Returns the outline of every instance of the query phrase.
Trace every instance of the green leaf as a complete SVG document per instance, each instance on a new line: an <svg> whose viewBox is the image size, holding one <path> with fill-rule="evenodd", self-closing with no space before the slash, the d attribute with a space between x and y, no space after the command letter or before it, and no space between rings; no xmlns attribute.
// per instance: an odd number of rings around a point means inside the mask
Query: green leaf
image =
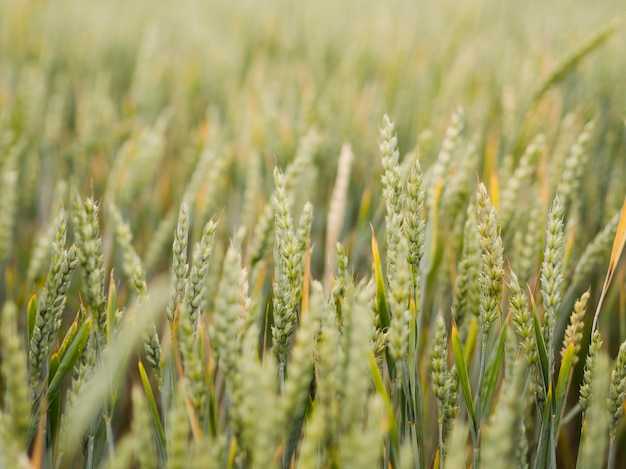
<svg viewBox="0 0 626 469"><path fill-rule="evenodd" d="M74 321L70 326L68 330L65 335L58 352L58 359L62 360L68 349L70 345L76 336L78 331L78 313Z"/></svg>
<svg viewBox="0 0 626 469"><path fill-rule="evenodd" d="M387 303L385 288L385 282L382 271L380 256L376 239L372 228L372 235L371 240L375 274L376 298L376 302L379 319L379 323L382 331L385 332L388 330L390 322L390 316ZM386 359L389 373L392 378L395 376L395 362L391 359L388 348L386 350Z"/></svg>
<svg viewBox="0 0 626 469"><path fill-rule="evenodd" d="M117 310L117 289L116 285L114 281L113 271L111 271L110 280L107 303L107 320L106 325L107 343L112 343L112 336L115 326L115 318Z"/></svg>
<svg viewBox="0 0 626 469"><path fill-rule="evenodd" d="M409 336L408 359L408 364L410 368L410 376L413 377L419 372L419 355L417 349L418 330L417 323L417 313L416 304L413 298L411 298L409 304L410 317L409 326Z"/></svg>
<svg viewBox="0 0 626 469"><path fill-rule="evenodd" d="M368 354L368 362L370 366L370 373L374 387L383 400L389 431L389 435L391 442L389 455L393 467L397 467L399 456L400 446L398 434L397 421L390 398L379 370L374 354L370 351Z"/></svg>
<svg viewBox="0 0 626 469"><path fill-rule="evenodd" d="M140 359L138 366L140 377L144 390L152 417L154 426L158 436L157 441L162 460L162 461L166 461L166 442L163 428L154 397L151 385L144 367Z"/></svg>
<svg viewBox="0 0 626 469"><path fill-rule="evenodd" d="M562 410L567 391L575 357L575 348L573 343L569 343L567 347L562 359L556 388L555 417L555 427L558 427L558 423L561 417Z"/></svg>
<svg viewBox="0 0 626 469"><path fill-rule="evenodd" d="M51 382L57 371L59 367L60 360L59 359L59 353L55 351L50 358L49 363L48 380L48 384L51 383Z"/></svg>
<svg viewBox="0 0 626 469"><path fill-rule="evenodd" d="M464 358L463 348L460 339L457 327L453 319L452 326L451 337L452 349L458 373L459 382L467 409L470 422L470 430L474 441L476 438L475 429L476 418L467 370Z"/></svg>
<svg viewBox="0 0 626 469"><path fill-rule="evenodd" d="M33 292L28 303L27 312L28 342L26 343L30 344L38 310L37 299L36 293Z"/></svg>
<svg viewBox="0 0 626 469"><path fill-rule="evenodd" d="M294 455L296 450L296 447L300 439L305 418L306 406L304 406L300 414L296 418L293 423L289 432L286 444L286 448L283 454L283 467L290 467Z"/></svg>
<svg viewBox="0 0 626 469"><path fill-rule="evenodd" d="M50 433L50 438L53 443L55 442L58 434L60 420L61 404L60 393L56 393L53 399L49 401L48 410L48 418ZM50 384L58 371L60 362L60 357L59 353L55 353L50 357L49 368L48 383Z"/></svg>
<svg viewBox="0 0 626 469"><path fill-rule="evenodd" d="M417 450L418 454L417 458L419 467L425 467L424 446L424 441L425 429L422 392L420 382L420 362L417 344L418 334L416 303L411 298L410 305L411 317L409 327L409 357L408 364L404 360L405 376L408 376L408 384L405 379L405 386L408 386L407 395L410 397L409 404L412 408L415 422L415 427L411 429L412 434L417 435L409 437L417 439Z"/></svg>
<svg viewBox="0 0 626 469"><path fill-rule="evenodd" d="M48 387L47 394L48 402L54 399L64 381L70 373L79 358L87 343L91 329L93 320L89 319L83 323L64 354L60 359L60 363L57 371L51 381Z"/></svg>
<svg viewBox="0 0 626 469"><path fill-rule="evenodd" d="M439 224L439 202L441 197L443 184L441 178L435 182L433 199L429 221L426 227L426 234L425 253L424 251L426 271L428 272L429 276L432 275L441 260L443 250L443 246L438 242Z"/></svg>
<svg viewBox="0 0 626 469"><path fill-rule="evenodd" d="M471 322L469 330L464 348L464 357L465 363L470 363L477 341L478 333L478 321L476 316L473 316Z"/></svg>
<svg viewBox="0 0 626 469"><path fill-rule="evenodd" d="M377 365L376 360L372 352L368 353L368 359L372 381L377 392L381 395L389 421L390 435L393 446L399 449L398 429L397 431L396 420L390 398Z"/></svg>
<svg viewBox="0 0 626 469"><path fill-rule="evenodd" d="M390 322L390 318L387 303L385 289L385 285L377 242L372 227L372 251L374 263L375 277L377 308L379 316L379 322L382 330L387 332Z"/></svg>
<svg viewBox="0 0 626 469"><path fill-rule="evenodd" d="M553 439L551 418L552 404L552 388L551 385L546 395L546 399L543 414L542 422L536 455L533 468L538 469L550 468L550 450L554 447L552 439Z"/></svg>
<svg viewBox="0 0 626 469"><path fill-rule="evenodd" d="M592 325L592 331L596 330L597 323L604 299L615 271L618 267L622 252L626 243L626 198L625 196L621 211L620 218L613 244L607 272L597 306Z"/></svg>
<svg viewBox="0 0 626 469"><path fill-rule="evenodd" d="M505 320L500 331L498 341L498 345L492 349L488 359L482 383L479 392L482 405L481 419L485 419L489 416L491 404L499 378L501 364L504 356L504 350L506 335L506 331L508 324Z"/></svg>
<svg viewBox="0 0 626 469"><path fill-rule="evenodd" d="M535 303L531 295L531 299L533 318L533 323L539 358L539 362L543 385L544 387L544 393L546 393L550 387L549 366L548 357L544 340L539 321Z"/></svg>
<svg viewBox="0 0 626 469"><path fill-rule="evenodd" d="M439 239L440 235L439 222L439 202L442 192L442 181L440 178L436 183L431 209L426 226L424 249L424 254L422 262L424 269L424 284L421 288L422 294L419 305L419 310L421 314L430 310L432 299L432 295L427 295L426 292L433 291L439 280L439 269L444 257L444 251L445 247L444 242Z"/></svg>

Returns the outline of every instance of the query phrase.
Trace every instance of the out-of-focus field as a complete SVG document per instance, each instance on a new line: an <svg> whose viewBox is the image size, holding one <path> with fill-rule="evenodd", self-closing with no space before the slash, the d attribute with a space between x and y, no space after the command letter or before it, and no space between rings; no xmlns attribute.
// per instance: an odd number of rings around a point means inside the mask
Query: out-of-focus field
<svg viewBox="0 0 626 469"><path fill-rule="evenodd" d="M384 112L396 122L402 154L414 149L420 135L424 138L421 160L426 169L432 164L453 111L461 105L466 112L466 138L476 138L482 161L486 155L501 162L508 153L517 159L527 140L542 131L552 150L563 132L571 132L570 142L586 119L596 117L598 124L583 203L595 207L585 216L587 226L598 227L605 204L619 205L624 189L617 181L626 180L622 124L625 104L623 37L619 33L569 72L557 88L532 107L532 96L564 57L624 11L619 1L577 2L525 2L521 4L492 1L451 2L389 2L222 2L72 2L3 1L0 67L2 112L26 132L29 153L42 153L41 158L29 157L38 177L25 186L44 207L56 180L67 176L83 190L102 196L114 159L126 139L163 127L163 147L136 180L125 181L125 190L142 196L127 198L140 217L137 236L142 242L166 209L179 203L199 149L209 135L218 157L224 156L221 197L205 201L208 213L219 212L236 223L251 155L258 155L264 183L260 190L268 194L274 163L283 167L294 155L300 137L313 126L321 133L321 149L315 157L315 176L304 188L320 214L326 208L341 143L350 141L355 154L347 226L354 226L362 192L373 191L379 176L377 130ZM233 223L221 223L227 234Z"/></svg>

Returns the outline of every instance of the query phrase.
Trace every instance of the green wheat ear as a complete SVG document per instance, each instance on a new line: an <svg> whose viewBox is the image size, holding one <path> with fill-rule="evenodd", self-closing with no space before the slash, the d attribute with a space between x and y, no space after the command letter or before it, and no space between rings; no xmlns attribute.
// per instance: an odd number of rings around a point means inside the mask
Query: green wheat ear
<svg viewBox="0 0 626 469"><path fill-rule="evenodd" d="M617 19L601 29L592 36L582 43L574 50L557 64L554 69L538 88L533 97L533 102L539 101L544 95L549 90L564 79L578 64L584 58L599 47L613 35L621 26L621 22Z"/></svg>
<svg viewBox="0 0 626 469"><path fill-rule="evenodd" d="M133 246L133 237L129 226L123 219L115 205L111 205L109 211L115 223L115 238L122 251L122 269L128 280L134 288L138 296L141 305L146 305L148 298L146 275L140 259ZM163 379L161 357L161 346L156 324L152 320L144 333L144 349L146 360L153 369L159 385L163 385ZM110 328L115 327L115 324L108 324Z"/></svg>
<svg viewBox="0 0 626 469"><path fill-rule="evenodd" d="M501 314L501 306L502 288L504 272L503 267L503 250L496 210L489 199L485 186L481 183L478 188L477 197L478 229L482 263L480 278L481 291L480 306L480 315L483 331L483 344L486 344L487 335L493 323Z"/></svg>
<svg viewBox="0 0 626 469"><path fill-rule="evenodd" d="M61 325L62 316L67 300L67 294L73 274L78 264L77 250L75 246L65 249L66 237L66 226L65 213L62 208L57 217L55 240L53 244L52 258L45 286L39 300L33 329L29 346L30 382L31 388L35 394L38 387L40 376L57 333Z"/></svg>
<svg viewBox="0 0 626 469"><path fill-rule="evenodd" d="M3 196L0 200L0 262L5 262L14 249L14 239L15 217L17 209L18 197L18 179L17 162L22 152L24 146L23 142L18 142L7 149L3 147L2 142L0 142L0 153L7 153L0 167L0 182L3 188Z"/></svg>
<svg viewBox="0 0 626 469"><path fill-rule="evenodd" d="M556 194L548 218L544 255L544 259L541 266L541 275L540 279L542 298L545 311L543 330L544 338L548 352L549 362L549 372L551 376L553 369L553 358L554 348L553 339L556 322L556 316L563 294L563 214L564 208L560 196Z"/></svg>
<svg viewBox="0 0 626 469"><path fill-rule="evenodd" d="M106 328L106 301L104 293L105 285L104 259L102 251L102 240L100 236L99 219L99 207L91 197L83 202L79 194L75 190L72 212L72 219L77 245L77 249L82 281L82 289L85 295L88 312L94 319L98 336L102 342Z"/></svg>
<svg viewBox="0 0 626 469"><path fill-rule="evenodd" d="M189 207L186 199L183 200L180 206L179 214L174 237L173 247L170 292L170 300L168 304L166 312L170 327L172 327L176 310L184 295L188 268L187 255L187 250L189 231Z"/></svg>
<svg viewBox="0 0 626 469"><path fill-rule="evenodd" d="M589 469L603 466L606 459L606 446L608 442L608 438L609 416L606 410L606 406L608 394L609 374L609 368L608 357L601 352L596 356L594 377L591 384L591 393L593 396L592 404L587 408L583 422L581 440L581 445L578 456L577 465L577 469Z"/></svg>
<svg viewBox="0 0 626 469"><path fill-rule="evenodd" d="M619 423L623 414L623 406L626 396L626 341L621 344L613 369L611 372L609 394L607 403L609 414L609 447L610 445L609 456L611 461L610 465L614 461L616 449L615 446L615 440L617 433Z"/></svg>
<svg viewBox="0 0 626 469"><path fill-rule="evenodd" d="M295 330L299 304L302 298L306 253L312 222L312 205L307 203L304 207L296 229L290 211L290 202L286 187L286 179L277 167L275 168L274 177L276 188L273 199L275 232L274 249L274 324L272 328L272 345L282 373L286 365L288 344Z"/></svg>
<svg viewBox="0 0 626 469"><path fill-rule="evenodd" d="M9 301L4 304L1 314L1 325L0 334L3 346L3 355L1 371L5 389L4 396L5 415L2 423L2 438L9 447L22 448L26 437L26 433L30 425L31 413L31 403L28 386L28 375L26 365L27 361L25 352L22 347L20 336L16 333L17 317L17 306Z"/></svg>

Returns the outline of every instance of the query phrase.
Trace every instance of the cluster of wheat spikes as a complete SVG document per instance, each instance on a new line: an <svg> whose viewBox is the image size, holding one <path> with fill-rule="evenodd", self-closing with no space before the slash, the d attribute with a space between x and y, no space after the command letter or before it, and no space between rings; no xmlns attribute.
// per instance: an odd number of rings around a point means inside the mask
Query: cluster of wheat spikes
<svg viewBox="0 0 626 469"><path fill-rule="evenodd" d="M569 19L561 18L547 2L527 2L528 11L509 16L498 0L458 2L356 1L284 2L195 2L85 2L62 0L63 18L53 3L0 0L0 468L259 468L612 468L626 466L626 264L621 253L626 242L625 62L619 21L608 22L621 2L596 2L597 16L575 1L568 2Z"/></svg>

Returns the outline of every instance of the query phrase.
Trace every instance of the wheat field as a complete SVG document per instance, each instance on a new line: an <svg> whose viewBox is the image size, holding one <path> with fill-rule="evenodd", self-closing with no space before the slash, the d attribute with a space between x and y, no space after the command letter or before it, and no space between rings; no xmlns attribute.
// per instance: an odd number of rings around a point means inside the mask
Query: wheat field
<svg viewBox="0 0 626 469"><path fill-rule="evenodd" d="M626 393L626 197L626 11L618 0L540 2L387 0L295 2L287 0L146 1L0 0L0 468L437 468L617 468L626 466L624 403Z"/></svg>

